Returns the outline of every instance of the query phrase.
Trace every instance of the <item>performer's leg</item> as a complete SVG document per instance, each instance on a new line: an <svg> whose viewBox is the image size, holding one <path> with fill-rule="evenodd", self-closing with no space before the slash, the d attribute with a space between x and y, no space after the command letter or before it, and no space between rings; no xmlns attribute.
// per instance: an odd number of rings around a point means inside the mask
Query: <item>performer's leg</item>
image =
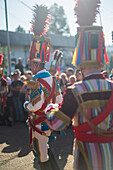
<svg viewBox="0 0 113 170"><path fill-rule="evenodd" d="M34 132L32 134L32 140L33 152L35 156L36 157L37 157L39 162L44 162L48 161L49 158L48 153L48 137L47 137L43 135L38 134L40 133ZM46 130L46 134L49 136L51 132L49 129L47 132Z"/></svg>
<svg viewBox="0 0 113 170"><path fill-rule="evenodd" d="M39 164L40 170L53 170L52 166L51 165L50 160L47 161L42 163L41 161Z"/></svg>

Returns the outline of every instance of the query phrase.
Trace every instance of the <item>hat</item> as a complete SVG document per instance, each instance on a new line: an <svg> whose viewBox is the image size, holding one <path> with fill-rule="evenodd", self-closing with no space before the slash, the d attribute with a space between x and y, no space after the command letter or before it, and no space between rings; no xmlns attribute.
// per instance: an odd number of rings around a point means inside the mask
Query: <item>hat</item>
<svg viewBox="0 0 113 170"><path fill-rule="evenodd" d="M19 75L18 72L15 71L13 75L13 76L17 75L15 76Z"/></svg>
<svg viewBox="0 0 113 170"><path fill-rule="evenodd" d="M18 75L21 75L21 73L20 69L16 69L15 72L17 72Z"/></svg>
<svg viewBox="0 0 113 170"><path fill-rule="evenodd" d="M81 26L77 28L77 34L75 38L75 50L72 63L73 65L82 67L83 68L85 67L90 68L94 67L99 68L103 67L105 62L105 58L104 55L106 48L105 50L105 46L103 30L102 26L93 26L93 24L96 20L96 16L99 11L100 0L95 1L87 0L78 0L75 7L75 13L77 17L77 23ZM88 6L90 6L89 10L88 11ZM108 62L108 59L107 60Z"/></svg>
<svg viewBox="0 0 113 170"><path fill-rule="evenodd" d="M30 51L29 60L31 60L35 62L37 62L44 63L49 62L50 53L51 47L50 42L50 38L46 37L45 36L46 32L47 34L48 29L47 25L51 25L49 24L50 18L49 13L47 7L40 5L41 6L35 5L34 8L34 13L33 15L34 17L32 21L32 27L31 29L33 32L34 33L33 40L31 43Z"/></svg>

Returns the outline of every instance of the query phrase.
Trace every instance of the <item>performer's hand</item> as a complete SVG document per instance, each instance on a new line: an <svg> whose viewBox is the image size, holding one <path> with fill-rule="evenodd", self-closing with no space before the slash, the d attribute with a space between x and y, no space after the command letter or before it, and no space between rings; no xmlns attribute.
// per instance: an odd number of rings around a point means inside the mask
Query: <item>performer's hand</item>
<svg viewBox="0 0 113 170"><path fill-rule="evenodd" d="M23 105L25 111L28 112L30 112L26 109L27 107L27 106L29 103L29 101L26 101Z"/></svg>
<svg viewBox="0 0 113 170"><path fill-rule="evenodd" d="M53 120L55 118L54 111L58 108L58 104L49 104L46 109L45 111L46 117L47 115L47 120Z"/></svg>

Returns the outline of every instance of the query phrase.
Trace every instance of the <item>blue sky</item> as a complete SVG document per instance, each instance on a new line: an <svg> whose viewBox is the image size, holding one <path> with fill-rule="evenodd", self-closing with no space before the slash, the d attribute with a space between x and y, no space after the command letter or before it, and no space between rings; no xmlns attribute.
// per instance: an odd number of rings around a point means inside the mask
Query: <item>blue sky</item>
<svg viewBox="0 0 113 170"><path fill-rule="evenodd" d="M54 3L56 3L59 5L63 6L65 13L67 17L67 21L69 25L71 33L71 35L75 35L76 34L76 30L78 25L76 23L76 19L74 15L74 4L75 6L74 0L7 0L8 19L9 27L9 31L15 31L19 24L20 25L26 30L28 31L30 29L31 25L30 23L32 19L32 11L24 5L21 3L23 2L29 6L31 9L37 2L39 5L41 4L45 5L49 7ZM106 45L111 45L112 43L111 36L111 32L113 29L113 0L101 0L101 5L100 10L102 23L103 29L105 36L105 41ZM5 17L5 11L4 4L4 0L0 0L0 30L6 30ZM101 25L100 18L99 14L98 16L97 14L97 24L95 25Z"/></svg>

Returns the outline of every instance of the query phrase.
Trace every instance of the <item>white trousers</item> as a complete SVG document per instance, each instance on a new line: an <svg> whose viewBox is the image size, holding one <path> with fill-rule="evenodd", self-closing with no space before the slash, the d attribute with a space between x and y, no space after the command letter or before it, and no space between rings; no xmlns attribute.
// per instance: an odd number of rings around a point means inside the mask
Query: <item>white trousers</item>
<svg viewBox="0 0 113 170"><path fill-rule="evenodd" d="M48 154L48 142L49 138L43 135L41 135L35 131L32 130L32 140L33 150L35 154L36 158L37 156L39 160L39 162L44 162L48 161L49 157ZM48 137L49 135L50 137L51 131L50 130L46 130L48 131L44 131Z"/></svg>

